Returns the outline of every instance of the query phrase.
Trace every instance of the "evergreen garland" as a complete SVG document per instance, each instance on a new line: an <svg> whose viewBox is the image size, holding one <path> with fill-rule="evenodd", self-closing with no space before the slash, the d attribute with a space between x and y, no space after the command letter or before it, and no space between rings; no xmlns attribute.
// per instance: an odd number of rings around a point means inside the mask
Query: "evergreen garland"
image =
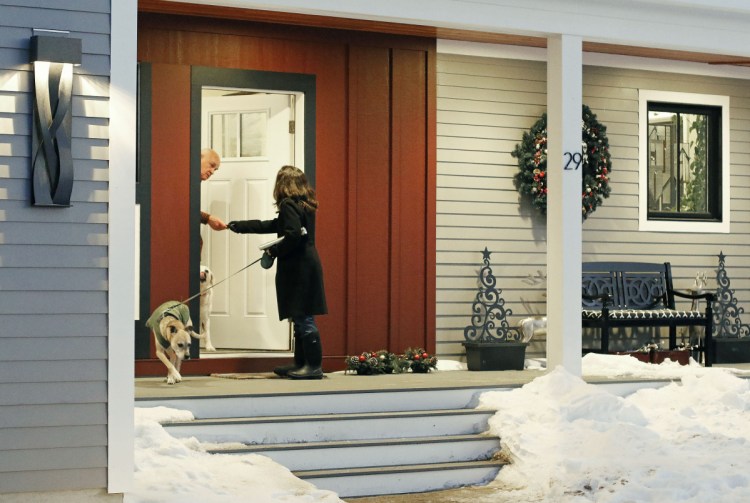
<svg viewBox="0 0 750 503"><path fill-rule="evenodd" d="M706 192L707 184L707 172L706 168L707 150L707 117L704 115L697 115L696 120L691 123L689 130L695 134L695 142L690 145L693 149L693 156L689 163L689 169L691 173L691 179L687 184L685 197L682 199L681 211L692 212L707 212L707 196Z"/></svg>
<svg viewBox="0 0 750 503"><path fill-rule="evenodd" d="M598 122L595 116L587 106L582 106L582 160L580 169L582 170L582 215L583 221L610 195L609 176L611 169L611 160L605 126ZM514 183L521 194L530 196L535 207L546 215L547 203L547 116L545 112L527 133L523 134L522 143L517 145L511 155L518 159L519 170L514 177Z"/></svg>

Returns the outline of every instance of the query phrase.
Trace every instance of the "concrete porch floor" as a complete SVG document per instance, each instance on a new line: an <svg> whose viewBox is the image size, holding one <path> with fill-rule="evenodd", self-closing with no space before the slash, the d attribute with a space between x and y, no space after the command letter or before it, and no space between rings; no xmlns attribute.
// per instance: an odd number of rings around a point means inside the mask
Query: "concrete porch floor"
<svg viewBox="0 0 750 503"><path fill-rule="evenodd" d="M545 374L547 370L497 371L482 371L452 370L448 371L434 371L424 374L405 373L364 376L341 372L326 373L322 380L294 380L278 377L272 373L236 374L218 374L228 377L208 376L187 376L178 384L168 385L163 377L135 378L135 399L142 398L239 395L287 394L304 393L332 393L356 391L456 388L507 388L520 387ZM634 377L616 378L605 376L584 376L584 380L590 383L607 384L654 381L659 379ZM729 367L749 371L750 363L716 364L713 367Z"/></svg>
<svg viewBox="0 0 750 503"><path fill-rule="evenodd" d="M354 391L457 388L507 388L520 387L547 372L543 370L503 371L459 371L435 371L425 374L399 374L364 376L340 372L328 373L320 380L292 380L278 377L271 373L241 374L234 374L234 378L211 376L192 376L184 377L182 382L174 385L168 385L163 377L136 378L135 383L135 399L144 398L243 395L278 395L302 393L340 393ZM618 379L602 376L586 376L585 381L592 383L623 383L655 380L634 378Z"/></svg>
<svg viewBox="0 0 750 503"><path fill-rule="evenodd" d="M276 377L273 373L234 374L235 378L229 378L213 376L187 376L178 384L168 385L163 377L136 378L135 383L135 398L210 396L257 394L332 393L354 391L449 388L500 387L516 387L521 386L544 374L545 371L533 370L522 371L484 371L480 372L458 371L435 371L425 374L413 374L413 373L365 376L340 372L328 373L320 380L294 380ZM226 376L233 376L233 374L220 374Z"/></svg>

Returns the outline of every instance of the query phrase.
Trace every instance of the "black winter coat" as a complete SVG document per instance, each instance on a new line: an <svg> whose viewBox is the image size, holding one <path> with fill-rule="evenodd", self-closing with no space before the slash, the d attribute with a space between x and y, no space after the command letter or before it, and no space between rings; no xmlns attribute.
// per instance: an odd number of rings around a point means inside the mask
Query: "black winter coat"
<svg viewBox="0 0 750 503"><path fill-rule="evenodd" d="M278 217L272 220L248 220L234 222L233 228L240 233L276 233L278 237L284 236L284 240L269 249L270 253L277 258L277 270L275 279L279 316L280 320L299 316L327 314L327 307L324 288L322 267L315 245L315 212L305 211L300 204L292 199L288 198L280 202ZM306 236L301 234L303 226L307 232Z"/></svg>

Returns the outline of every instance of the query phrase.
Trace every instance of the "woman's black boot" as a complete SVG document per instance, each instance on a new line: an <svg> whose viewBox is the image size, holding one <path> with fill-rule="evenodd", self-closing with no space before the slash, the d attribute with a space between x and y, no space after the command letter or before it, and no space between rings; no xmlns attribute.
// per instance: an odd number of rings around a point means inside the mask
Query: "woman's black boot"
<svg viewBox="0 0 750 503"><path fill-rule="evenodd" d="M305 362L304 354L301 340L297 333L294 333L294 363L275 367L272 372L281 377L286 377L290 371L297 370L304 366Z"/></svg>
<svg viewBox="0 0 750 503"><path fill-rule="evenodd" d="M304 364L300 369L289 371L286 375L292 379L321 379L324 375L321 367L322 363L322 347L320 339L320 335L316 330L301 337L301 340L304 353Z"/></svg>

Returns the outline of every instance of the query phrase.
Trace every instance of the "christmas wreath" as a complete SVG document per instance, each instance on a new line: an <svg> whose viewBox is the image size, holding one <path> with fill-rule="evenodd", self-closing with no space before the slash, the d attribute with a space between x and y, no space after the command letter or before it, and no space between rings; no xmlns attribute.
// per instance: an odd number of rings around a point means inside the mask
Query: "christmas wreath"
<svg viewBox="0 0 750 503"><path fill-rule="evenodd" d="M582 106L582 149L580 160L580 168L582 172L582 215L583 221L610 195L609 174L611 170L611 160L605 126L597 121L596 117L587 106ZM523 134L522 143L517 145L511 155L518 159L519 170L514 177L515 185L521 194L531 196L534 206L546 215L547 203L547 117L545 112L529 131ZM577 159L574 154L570 160L575 166Z"/></svg>

